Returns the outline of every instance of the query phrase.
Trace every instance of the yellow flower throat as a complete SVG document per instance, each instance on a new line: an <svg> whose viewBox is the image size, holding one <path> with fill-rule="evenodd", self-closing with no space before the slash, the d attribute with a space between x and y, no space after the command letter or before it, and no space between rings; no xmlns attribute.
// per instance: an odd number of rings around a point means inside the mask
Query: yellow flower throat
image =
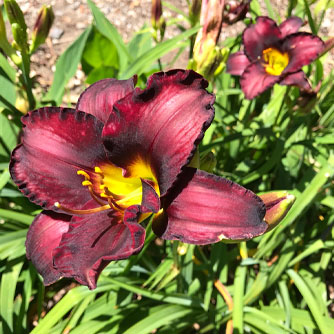
<svg viewBox="0 0 334 334"><path fill-rule="evenodd" d="M289 57L287 53L282 53L276 49L274 48L267 48L269 49L265 49L262 53L262 58L264 62L263 65L265 67L265 71L269 74L271 75L278 76L282 73L287 66L289 62Z"/></svg>
<svg viewBox="0 0 334 334"><path fill-rule="evenodd" d="M141 179L144 179L152 183L153 186L158 195L160 195L157 181L150 167L140 159L139 159L128 168L129 177L124 177L122 169L111 164L102 164L99 166L95 166L94 172L89 172L82 170L77 171L77 176L83 176L84 178L82 185L87 188L93 200L99 205L96 208L80 210L68 208L57 202L54 205L61 210L70 214L77 214L77 215L94 213L110 209L123 213L126 208L132 205L140 205L142 201L142 184Z"/></svg>

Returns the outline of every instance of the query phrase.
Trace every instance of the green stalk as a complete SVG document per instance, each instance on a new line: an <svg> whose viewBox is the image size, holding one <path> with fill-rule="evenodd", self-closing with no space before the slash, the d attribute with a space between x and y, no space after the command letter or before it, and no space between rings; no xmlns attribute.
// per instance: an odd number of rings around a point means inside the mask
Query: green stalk
<svg viewBox="0 0 334 334"><path fill-rule="evenodd" d="M21 67L25 85L29 104L29 108L30 110L34 109L35 105L35 100L32 91L32 82L30 76L30 60L28 54L26 53L26 49L21 51L22 59L22 65Z"/></svg>

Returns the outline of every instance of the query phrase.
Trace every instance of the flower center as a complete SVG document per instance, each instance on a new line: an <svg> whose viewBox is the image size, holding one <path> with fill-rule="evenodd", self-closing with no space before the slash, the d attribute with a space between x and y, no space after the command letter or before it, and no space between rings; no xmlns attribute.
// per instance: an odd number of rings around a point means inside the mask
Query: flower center
<svg viewBox="0 0 334 334"><path fill-rule="evenodd" d="M77 175L85 177L82 184L89 192L93 200L99 205L96 208L80 210L68 208L57 202L54 205L58 208L70 214L87 214L94 213L110 209L113 209L122 213L124 212L127 207L134 205L140 205L142 201L142 184L141 179L144 179L152 184L159 196L159 189L157 181L150 167L140 159L139 159L129 167L130 173L130 177L124 177L122 169L111 164L102 164L99 166L95 166L94 172L82 170L77 170Z"/></svg>
<svg viewBox="0 0 334 334"><path fill-rule="evenodd" d="M264 62L263 65L265 67L265 71L269 74L272 75L279 76L287 66L289 62L289 57L287 53L282 53L276 49L274 48L268 48L263 51L262 56Z"/></svg>

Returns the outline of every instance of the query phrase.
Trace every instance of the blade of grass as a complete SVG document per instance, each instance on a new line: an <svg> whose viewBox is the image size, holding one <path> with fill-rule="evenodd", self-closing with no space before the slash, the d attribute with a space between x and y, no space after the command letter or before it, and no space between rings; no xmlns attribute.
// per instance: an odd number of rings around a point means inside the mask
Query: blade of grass
<svg viewBox="0 0 334 334"><path fill-rule="evenodd" d="M181 305L186 306L191 306L197 308L202 308L203 306L199 299L195 298L191 298L187 296L179 294L180 295L172 294L168 294L160 292L153 292L136 286L132 284L125 283L113 278L108 277L104 278L109 282L119 287L124 289L146 297L155 300L162 301L168 303Z"/></svg>
<svg viewBox="0 0 334 334"><path fill-rule="evenodd" d="M244 325L243 312L244 303L243 305L244 293L245 283L247 271L247 267L245 266L238 266L235 273L234 286L234 290L233 301L234 305L232 315L233 324L233 328L240 334L244 334Z"/></svg>
<svg viewBox="0 0 334 334"><path fill-rule="evenodd" d="M308 18L308 22L310 26L311 30L314 35L317 35L317 28L312 16L310 8L307 0L304 0L304 7L306 14Z"/></svg>
<svg viewBox="0 0 334 334"><path fill-rule="evenodd" d="M60 105L63 97L66 85L68 81L75 73L81 60L81 56L85 46L87 40L92 28L89 27L74 41L58 59L56 65L56 69L51 87L49 91L42 101L46 101L44 102L53 101L56 105Z"/></svg>
<svg viewBox="0 0 334 334"><path fill-rule="evenodd" d="M188 38L194 34L198 31L200 27L196 25L196 27L190 29L184 32L173 38L160 43L134 60L125 71L120 74L120 79L129 78L135 74L139 75L143 73L152 63L160 58L165 54L181 45L178 43Z"/></svg>
<svg viewBox="0 0 334 334"><path fill-rule="evenodd" d="M0 217L4 219L7 219L17 221L23 223L27 225L30 225L34 218L34 217L29 215L14 211L10 210L2 209L0 209Z"/></svg>
<svg viewBox="0 0 334 334"><path fill-rule="evenodd" d="M282 233L282 231L294 222L304 211L312 202L324 184L328 182L328 179L334 175L334 156L332 155L328 160L328 161L317 173L309 184L305 189L300 196L297 197L296 201L290 210L285 218L280 225L274 232L275 236Z"/></svg>
<svg viewBox="0 0 334 334"><path fill-rule="evenodd" d="M159 307L158 311L151 314L142 320L138 322L126 330L123 334L145 334L152 333L152 331L157 329L161 326L165 324L176 320L194 312L193 308L186 308L179 305L166 305L162 307Z"/></svg>
<svg viewBox="0 0 334 334"><path fill-rule="evenodd" d="M316 322L317 323L322 334L327 334L331 333L332 329L328 328L326 323L324 322L324 318L320 311L321 309L317 304L314 296L307 285L299 274L298 274L293 270L288 268L287 273L293 281L295 285L305 300Z"/></svg>
<svg viewBox="0 0 334 334"><path fill-rule="evenodd" d="M14 326L13 321L14 302L16 287L17 289L17 282L21 269L23 265L23 258L18 258L14 260L7 262L5 272L2 273L1 283L0 288L0 313L4 332L8 332L13 333Z"/></svg>

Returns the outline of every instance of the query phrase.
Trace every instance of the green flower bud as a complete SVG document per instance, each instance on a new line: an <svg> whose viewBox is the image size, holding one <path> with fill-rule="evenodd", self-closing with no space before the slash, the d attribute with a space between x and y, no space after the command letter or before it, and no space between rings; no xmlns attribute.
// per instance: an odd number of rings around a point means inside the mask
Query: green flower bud
<svg viewBox="0 0 334 334"><path fill-rule="evenodd" d="M7 39L5 23L2 15L2 11L0 9L0 49L9 57L10 57L15 64L18 65L21 63L21 59L17 56L15 51L8 41Z"/></svg>
<svg viewBox="0 0 334 334"><path fill-rule="evenodd" d="M200 53L194 53L194 57L196 64L196 71L202 75L209 81L214 75L219 66L221 65L223 60L223 56L221 51L219 47L214 45L211 40L208 40L203 43L203 47L204 51Z"/></svg>
<svg viewBox="0 0 334 334"><path fill-rule="evenodd" d="M194 27L199 20L199 18L201 10L202 0L192 0L191 4L189 6L189 17L192 27L193 25Z"/></svg>
<svg viewBox="0 0 334 334"><path fill-rule="evenodd" d="M19 6L16 2L15 0L4 0L4 3L8 18L11 24L15 24L14 23L18 24L21 28L22 30L26 31L27 27L24 18L24 16Z"/></svg>
<svg viewBox="0 0 334 334"><path fill-rule="evenodd" d="M210 151L202 157L201 156L200 163L200 169L210 173L212 173L215 167L216 167L217 161L215 156L213 152Z"/></svg>
<svg viewBox="0 0 334 334"><path fill-rule="evenodd" d="M8 42L7 39L6 33L6 29L2 13L1 9L0 12L0 43L5 41ZM0 46L1 48L1 43Z"/></svg>
<svg viewBox="0 0 334 334"><path fill-rule="evenodd" d="M5 0L4 3L8 18L11 24L12 31L14 40L15 42L13 46L22 51L27 49L27 28L23 14L19 6L16 2L15 0Z"/></svg>
<svg viewBox="0 0 334 334"><path fill-rule="evenodd" d="M53 23L54 19L54 14L51 6L43 6L40 10L32 32L32 40L31 49L30 47L31 52L35 51L42 43L44 43L48 35Z"/></svg>
<svg viewBox="0 0 334 334"><path fill-rule="evenodd" d="M25 30L17 23L13 23L11 26L14 40L15 41L14 45L17 49L22 51L27 50L27 34Z"/></svg>
<svg viewBox="0 0 334 334"><path fill-rule="evenodd" d="M266 214L264 219L269 226L267 231L270 231L280 223L286 215L292 206L296 199L294 195L290 194L286 191L275 191L271 192L265 193L259 196L263 201L266 207Z"/></svg>

